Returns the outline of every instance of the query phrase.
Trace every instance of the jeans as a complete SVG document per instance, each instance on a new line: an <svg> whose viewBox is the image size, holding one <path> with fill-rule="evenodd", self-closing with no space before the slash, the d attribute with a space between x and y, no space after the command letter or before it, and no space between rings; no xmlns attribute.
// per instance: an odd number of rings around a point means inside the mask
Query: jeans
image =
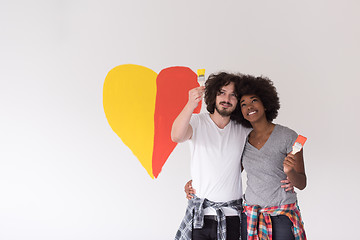
<svg viewBox="0 0 360 240"><path fill-rule="evenodd" d="M283 215L277 216L271 216L272 228L272 234L273 240L295 240L292 230L293 224L287 216ZM204 225L202 229L193 229L193 240L217 240L217 222L216 220L204 218ZM240 224L239 217L235 216L226 217L227 240L239 240L240 232ZM241 234L242 240L247 240L247 217L245 213L241 213Z"/></svg>
<svg viewBox="0 0 360 240"><path fill-rule="evenodd" d="M204 220L204 224L202 229L193 229L193 234L192 239L195 240L216 240L217 238L217 221L213 219L210 219L205 216ZM229 240L239 240L240 234L240 220L238 216L230 216L226 217L226 239ZM246 240L247 236L246 231L247 227L246 224L246 216L243 212L242 215L242 219L244 219L245 217L245 222L241 222L241 232L242 240Z"/></svg>
<svg viewBox="0 0 360 240"><path fill-rule="evenodd" d="M275 240L294 240L295 238L292 231L293 224L289 218L287 216L283 215L280 215L276 216L271 216L272 228L272 239ZM244 222L245 226L246 226L247 222L246 214L242 213L242 227ZM247 239L247 231L244 231L246 235L246 237L244 238L242 237L243 240L245 239L245 240Z"/></svg>

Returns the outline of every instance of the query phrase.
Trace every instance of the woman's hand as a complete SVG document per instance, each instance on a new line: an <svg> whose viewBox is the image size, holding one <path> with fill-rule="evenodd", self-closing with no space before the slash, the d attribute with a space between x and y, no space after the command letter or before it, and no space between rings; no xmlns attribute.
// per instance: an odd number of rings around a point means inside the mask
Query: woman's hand
<svg viewBox="0 0 360 240"><path fill-rule="evenodd" d="M290 153L285 157L283 165L284 171L287 176L288 179L291 183L291 185L301 190L305 188L307 184L307 180L305 172L304 162L303 157L303 148L302 150L294 155Z"/></svg>
<svg viewBox="0 0 360 240"><path fill-rule="evenodd" d="M291 172L295 169L296 162L295 157L293 154L289 153L285 158L283 163L284 171L287 174Z"/></svg>
<svg viewBox="0 0 360 240"><path fill-rule="evenodd" d="M295 192L294 191L294 187L290 181L288 177L286 178L288 179L282 180L281 179L281 183L283 183L283 185L281 185L281 188L285 188L284 189L286 192L289 191Z"/></svg>
<svg viewBox="0 0 360 240"><path fill-rule="evenodd" d="M189 200L193 198L194 197L190 194L194 194L196 193L195 189L192 188L192 180L191 180L187 182L184 188L184 190L186 194L186 198Z"/></svg>

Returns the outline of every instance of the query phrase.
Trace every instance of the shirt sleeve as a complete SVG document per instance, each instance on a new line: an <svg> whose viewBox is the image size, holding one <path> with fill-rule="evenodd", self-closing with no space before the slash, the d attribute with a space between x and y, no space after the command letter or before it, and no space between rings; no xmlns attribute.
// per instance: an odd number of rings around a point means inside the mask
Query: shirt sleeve
<svg viewBox="0 0 360 240"><path fill-rule="evenodd" d="M292 151L292 147L296 140L298 136L298 135L294 130L290 129L288 129L286 146L287 153L290 153Z"/></svg>
<svg viewBox="0 0 360 240"><path fill-rule="evenodd" d="M193 130L195 130L198 126L200 121L199 116L199 114L192 114L190 121L190 124Z"/></svg>

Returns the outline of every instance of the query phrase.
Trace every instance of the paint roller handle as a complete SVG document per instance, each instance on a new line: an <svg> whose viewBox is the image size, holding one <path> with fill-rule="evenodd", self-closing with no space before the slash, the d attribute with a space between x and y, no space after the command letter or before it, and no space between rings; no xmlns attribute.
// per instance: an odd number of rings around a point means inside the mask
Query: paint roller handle
<svg viewBox="0 0 360 240"><path fill-rule="evenodd" d="M198 82L201 87L204 87L205 85L205 76L201 75L203 76L199 76L198 78Z"/></svg>

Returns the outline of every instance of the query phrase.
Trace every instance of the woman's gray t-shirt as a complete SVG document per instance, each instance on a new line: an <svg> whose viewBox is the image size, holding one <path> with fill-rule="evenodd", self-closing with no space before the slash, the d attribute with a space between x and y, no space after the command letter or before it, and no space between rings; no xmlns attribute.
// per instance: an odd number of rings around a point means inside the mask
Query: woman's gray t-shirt
<svg viewBox="0 0 360 240"><path fill-rule="evenodd" d="M258 205L263 208L266 207L277 206L294 203L297 199L296 193L289 191L286 192L281 186L282 185L281 180L283 180L287 177L283 170L283 162L288 153L292 151L292 146L298 136L296 132L286 127L276 124L270 136L267 141L260 150L251 145L248 140L246 143L242 158L244 168L247 173L247 185L244 197L247 204L252 205Z"/></svg>

